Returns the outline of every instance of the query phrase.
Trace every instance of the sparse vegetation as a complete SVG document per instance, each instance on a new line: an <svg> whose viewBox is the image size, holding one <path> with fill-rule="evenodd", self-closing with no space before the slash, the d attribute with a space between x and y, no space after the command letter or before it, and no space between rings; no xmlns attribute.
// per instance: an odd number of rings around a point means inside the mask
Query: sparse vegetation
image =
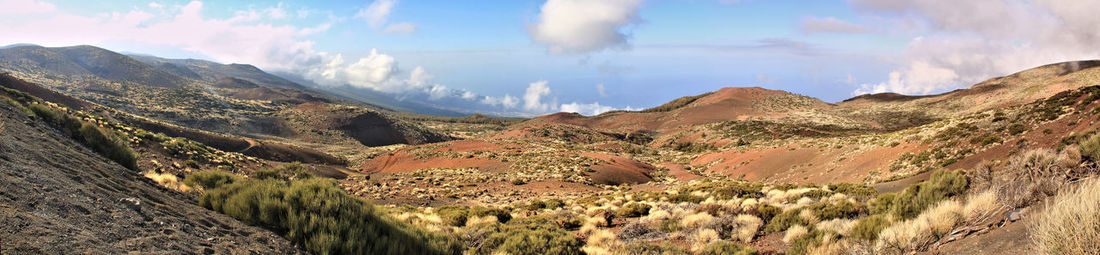
<svg viewBox="0 0 1100 255"><path fill-rule="evenodd" d="M241 178L207 173L202 182L196 179L195 183L202 183L207 190L200 199L200 205L225 214L247 223L266 227L281 233L290 240L301 245L311 252L318 254L383 254L406 253L429 254L458 254L460 249L457 242L447 237L417 229L394 221L370 204L348 195L333 181L318 178L292 181L269 179L260 180L248 179L226 183L222 180Z"/></svg>

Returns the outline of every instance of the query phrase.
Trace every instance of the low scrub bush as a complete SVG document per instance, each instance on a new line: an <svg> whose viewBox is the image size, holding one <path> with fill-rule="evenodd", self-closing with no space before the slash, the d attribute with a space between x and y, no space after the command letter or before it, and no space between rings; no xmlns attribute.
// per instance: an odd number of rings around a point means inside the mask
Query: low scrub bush
<svg viewBox="0 0 1100 255"><path fill-rule="evenodd" d="M829 190L837 193L841 193L861 200L862 201L869 198L876 196L878 193L874 188L866 185L853 183L836 183L828 185Z"/></svg>
<svg viewBox="0 0 1100 255"><path fill-rule="evenodd" d="M651 206L647 204L641 203L629 203L618 209L615 213L616 216L630 218L645 216L650 212Z"/></svg>
<svg viewBox="0 0 1100 255"><path fill-rule="evenodd" d="M961 171L952 171L940 170L935 172L931 175L930 179L909 187L905 190L896 196L891 206L890 212L901 220L910 219L918 215L927 208L944 199L961 194L966 191L968 181Z"/></svg>
<svg viewBox="0 0 1100 255"><path fill-rule="evenodd" d="M712 242L708 244L701 249L698 254L703 255L748 255L757 254L757 252L750 248L742 246L734 242L722 240L720 241Z"/></svg>
<svg viewBox="0 0 1100 255"><path fill-rule="evenodd" d="M490 216L494 216L501 223L508 223L511 219L511 215L509 211L503 209L497 208L490 208L478 206L477 207L473 207L469 209L470 216L483 217Z"/></svg>
<svg viewBox="0 0 1100 255"><path fill-rule="evenodd" d="M128 142L113 131L101 129L94 124L84 122L68 114L62 109L56 109L50 106L39 104L30 104L28 107L36 116L90 148L99 154L129 169L136 170L137 168L136 164L137 156L128 146Z"/></svg>
<svg viewBox="0 0 1100 255"><path fill-rule="evenodd" d="M78 131L85 144L100 154L117 163L129 169L137 170L137 156L128 145L127 141L123 139L113 131L101 129L94 125L89 123L83 123Z"/></svg>
<svg viewBox="0 0 1100 255"><path fill-rule="evenodd" d="M779 214L772 218L770 220L765 227L765 232L769 233L773 233L783 231L789 228L794 225L809 225L809 222L804 219L800 217L801 209L792 209Z"/></svg>
<svg viewBox="0 0 1100 255"><path fill-rule="evenodd" d="M861 203L857 203L845 200L836 203L822 202L807 207L806 209L811 210L818 220L827 220L841 218L847 219L851 218L855 218L868 213L867 206Z"/></svg>
<svg viewBox="0 0 1100 255"><path fill-rule="evenodd" d="M449 205L440 207L435 210L436 214L438 214L442 220L444 224L452 226L465 226L468 218L469 214L468 208L461 206Z"/></svg>
<svg viewBox="0 0 1100 255"><path fill-rule="evenodd" d="M872 241L878 238L879 233L891 224L885 215L878 214L860 219L852 229L849 235L852 237L864 240Z"/></svg>
<svg viewBox="0 0 1100 255"><path fill-rule="evenodd" d="M1100 181L1090 180L1081 183L1077 188L1065 190L1057 195L1052 200L1037 216L1031 227L1031 237L1039 252L1046 254L1096 254L1100 249L1100 195Z"/></svg>
<svg viewBox="0 0 1100 255"><path fill-rule="evenodd" d="M428 232L397 222L372 205L349 195L336 183L330 180L314 178L296 181L286 181L271 179L260 180L248 179L220 185L205 192L200 199L200 206L223 213L249 224L266 227L284 235L287 239L300 245L315 254L458 254L461 250L460 244L452 238Z"/></svg>
<svg viewBox="0 0 1100 255"><path fill-rule="evenodd" d="M215 189L221 186L234 183L242 179L241 177L231 173L217 170L206 170L194 172L187 176L184 181L185 184L192 187L200 187L207 190Z"/></svg>
<svg viewBox="0 0 1100 255"><path fill-rule="evenodd" d="M1096 162L1100 162L1100 133L1089 136L1088 138L1083 139L1079 142L1080 150L1081 155L1085 158L1092 161Z"/></svg>
<svg viewBox="0 0 1100 255"><path fill-rule="evenodd" d="M581 242L569 232L553 223L536 217L516 219L502 226L500 230L490 235L481 246L473 249L468 253L481 255L490 254L534 255L539 254L564 255L576 255L583 254L581 250Z"/></svg>

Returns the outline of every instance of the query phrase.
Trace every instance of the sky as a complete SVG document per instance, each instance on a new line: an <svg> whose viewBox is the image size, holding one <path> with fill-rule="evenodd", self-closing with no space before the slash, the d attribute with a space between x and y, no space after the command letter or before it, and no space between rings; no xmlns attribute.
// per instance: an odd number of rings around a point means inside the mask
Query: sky
<svg viewBox="0 0 1100 255"><path fill-rule="evenodd" d="M116 51L172 58L195 58L227 63L247 63L268 71L296 75L323 86L348 86L371 89L397 96L453 108L525 117L561 111L592 115L611 110L649 108L674 99L729 87L755 86L792 92L834 102L865 93L893 92L914 95L942 93L1029 68L1064 61L1100 58L1100 14L1100 1L1054 0L810 0L552 0L464 1L388 0L356 1L170 1L0 0L0 45L27 43L49 46L93 45Z"/></svg>

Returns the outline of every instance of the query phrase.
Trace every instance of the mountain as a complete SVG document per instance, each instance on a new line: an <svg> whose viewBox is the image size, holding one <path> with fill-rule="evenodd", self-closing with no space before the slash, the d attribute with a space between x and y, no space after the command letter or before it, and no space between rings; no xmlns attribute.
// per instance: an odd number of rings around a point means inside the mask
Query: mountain
<svg viewBox="0 0 1100 255"><path fill-rule="evenodd" d="M189 59L167 59L144 55L124 55L91 46L49 48L37 46L16 46L0 50L0 71L10 72L14 77L43 85L59 92L139 116L188 128L256 139L278 139L310 137L315 139L293 140L312 142L325 141L329 144L341 144L351 146L376 146L403 143L421 143L445 140L449 137L403 120L404 113L333 95L306 87L246 64L221 64L209 61ZM292 121L288 110L305 103L316 103L347 106L358 109L353 115L345 116L326 115L331 117L358 120L353 123L368 123L375 128L359 130L357 124L342 126L325 126L329 131L300 125L302 121ZM299 144L303 146L328 146L322 145ZM365 138L374 136L386 138L382 139Z"/></svg>
<svg viewBox="0 0 1100 255"><path fill-rule="evenodd" d="M254 66L246 64L222 64L209 61L193 59L168 59L145 55L136 55L128 55L134 59L177 75L183 77L201 80L208 82L216 82L221 79L228 77L244 80L269 88L279 88L294 89L304 91L308 89L299 84L265 72Z"/></svg>
<svg viewBox="0 0 1100 255"><path fill-rule="evenodd" d="M192 81L140 62L124 55L93 46L79 46L56 48L49 48L38 46L17 46L0 49L0 64L12 71L81 77L82 76L92 76L111 81L122 82L132 82L151 86L169 88L181 88L191 83Z"/></svg>

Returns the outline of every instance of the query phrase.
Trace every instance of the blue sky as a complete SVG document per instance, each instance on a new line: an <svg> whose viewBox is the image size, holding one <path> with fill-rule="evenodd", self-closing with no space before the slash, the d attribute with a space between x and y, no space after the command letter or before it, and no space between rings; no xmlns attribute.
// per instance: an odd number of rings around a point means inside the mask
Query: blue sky
<svg viewBox="0 0 1100 255"><path fill-rule="evenodd" d="M201 58L227 63L250 63L266 70L297 74L324 86L351 86L368 88L442 106L509 115L534 115L566 110L592 114L613 109L637 109L655 106L678 97L693 95L731 86L755 86L784 90L836 102L862 93L893 92L908 94L931 94L968 86L981 80L1052 62L1097 58L1093 38L1100 38L1091 27L1100 20L1085 11L1099 4L1064 1L990 0L979 4L940 0L905 1L897 0L573 0L439 1L387 0L357 1L132 1L0 0L0 28L11 33L0 44L29 43L51 46L90 44L118 51L142 53L174 58Z"/></svg>

